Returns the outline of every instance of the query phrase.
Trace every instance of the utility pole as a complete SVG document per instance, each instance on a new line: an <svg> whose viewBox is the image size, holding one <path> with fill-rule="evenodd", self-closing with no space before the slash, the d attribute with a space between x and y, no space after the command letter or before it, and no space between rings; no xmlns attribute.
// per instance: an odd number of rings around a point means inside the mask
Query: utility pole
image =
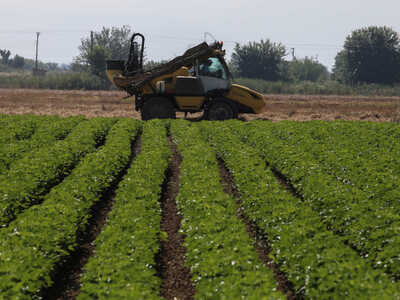
<svg viewBox="0 0 400 300"><path fill-rule="evenodd" d="M45 75L47 71L44 69L39 69L38 62L38 50L39 40L40 32L36 32L36 53L35 64L35 68L33 70L33 75L36 76L43 76Z"/></svg>
<svg viewBox="0 0 400 300"><path fill-rule="evenodd" d="M36 56L35 65L35 69L38 70L38 48L39 40L40 32L36 32L37 37L36 38Z"/></svg>
<svg viewBox="0 0 400 300"><path fill-rule="evenodd" d="M86 66L88 67L90 63L89 62L92 58L93 51L94 45L94 32L92 31L90 31L90 47L88 55L86 58Z"/></svg>
<svg viewBox="0 0 400 300"><path fill-rule="evenodd" d="M292 60L296 60L295 53L295 48L291 48L292 58Z"/></svg>
<svg viewBox="0 0 400 300"><path fill-rule="evenodd" d="M94 35L93 31L91 31L90 36L90 42L91 40L90 45L90 49L91 53L93 52L94 42Z"/></svg>

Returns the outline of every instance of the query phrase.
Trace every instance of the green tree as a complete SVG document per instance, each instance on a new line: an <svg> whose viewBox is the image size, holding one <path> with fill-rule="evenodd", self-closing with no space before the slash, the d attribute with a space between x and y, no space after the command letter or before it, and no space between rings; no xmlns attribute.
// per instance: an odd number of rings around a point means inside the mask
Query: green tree
<svg viewBox="0 0 400 300"><path fill-rule="evenodd" d="M296 59L288 63L288 74L289 80L294 81L312 81L314 82L327 80L329 77L329 73L326 67L319 62L313 58L306 57L302 59Z"/></svg>
<svg viewBox="0 0 400 300"><path fill-rule="evenodd" d="M231 73L234 78L239 77L239 73L236 67L233 63L232 60L228 60L230 61L227 61L227 65L229 70L230 70Z"/></svg>
<svg viewBox="0 0 400 300"><path fill-rule="evenodd" d="M338 53L335 60L334 73L334 78L340 81L353 84L358 83L372 83L391 84L400 81L400 39L398 33L388 27L369 26L365 28L359 29L352 32L346 39L344 45L344 49Z"/></svg>
<svg viewBox="0 0 400 300"><path fill-rule="evenodd" d="M12 61L11 65L13 65L11 66L18 69L22 69L24 67L25 63L25 61L24 57L17 55L16 54Z"/></svg>
<svg viewBox="0 0 400 300"><path fill-rule="evenodd" d="M351 82L350 73L348 70L347 61L345 55L345 51L343 50L339 52L338 53L335 58L335 63L333 67L332 74L332 79L338 81L342 83L349 83Z"/></svg>
<svg viewBox="0 0 400 300"><path fill-rule="evenodd" d="M79 55L74 59L75 69L79 69L89 71L98 76L105 78L106 60L125 60L128 58L130 45L130 40L132 33L130 26L125 25L120 28L116 27L109 28L103 27L101 31L97 32L93 32L93 39L89 36L81 39L81 44L79 47Z"/></svg>
<svg viewBox="0 0 400 300"><path fill-rule="evenodd" d="M100 77L105 78L106 62L108 55L107 56L107 51L104 47L96 45L89 54L87 59L88 59L89 66L90 68L90 72L95 75Z"/></svg>
<svg viewBox="0 0 400 300"><path fill-rule="evenodd" d="M61 69L58 64L59 63L55 63L49 62L50 63L46 63L46 68L51 71L59 70Z"/></svg>
<svg viewBox="0 0 400 300"><path fill-rule="evenodd" d="M256 78L271 81L276 81L282 79L283 77L281 65L286 54L286 47L279 43L273 43L268 39L257 42L250 42L245 45L236 44L232 57L232 64L240 77Z"/></svg>
<svg viewBox="0 0 400 300"><path fill-rule="evenodd" d="M156 61L152 60L149 60L145 62L143 67L145 71L147 71L153 69L162 65L168 62L167 60Z"/></svg>
<svg viewBox="0 0 400 300"><path fill-rule="evenodd" d="M1 60L2 64L7 65L9 62L9 58L11 54L12 53L8 50L4 49L5 50L0 50L0 55L2 59Z"/></svg>

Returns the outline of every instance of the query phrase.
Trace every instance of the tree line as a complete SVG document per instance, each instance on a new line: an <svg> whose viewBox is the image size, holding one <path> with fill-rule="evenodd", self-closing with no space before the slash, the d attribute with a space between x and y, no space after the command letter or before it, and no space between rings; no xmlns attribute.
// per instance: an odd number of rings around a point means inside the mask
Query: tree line
<svg viewBox="0 0 400 300"><path fill-rule="evenodd" d="M32 70L35 66L35 60L24 57L16 54L12 57L11 51L7 49L0 49L0 72L6 72L16 70ZM68 65L62 64L64 65L59 65L58 63L50 62L45 63L41 61L38 61L38 68L43 69L50 71L64 71L68 69Z"/></svg>
<svg viewBox="0 0 400 300"><path fill-rule="evenodd" d="M21 69L23 68L25 64L25 58L16 54L13 59L12 57L11 59L11 51L6 49L0 49L1 63L4 66L9 66L16 69Z"/></svg>
<svg viewBox="0 0 400 300"><path fill-rule="evenodd" d="M290 82L309 81L317 82L330 79L351 85L365 83L391 84L400 82L400 41L399 34L389 27L370 26L356 30L346 37L343 48L336 56L332 73L314 57L308 57L297 59L287 60L288 50L283 44L266 39L258 42L254 41L246 44L236 44L229 65L233 74L237 77L260 79L268 81L286 81ZM129 26L104 28L100 31L94 33L92 37L86 37L81 40L80 53L72 65L72 69L89 72L105 79L106 59L124 60L128 56L130 43L129 43L132 32ZM158 64L153 61L147 61L147 69Z"/></svg>
<svg viewBox="0 0 400 300"><path fill-rule="evenodd" d="M343 48L336 56L332 73L315 58L309 57L287 60L288 50L284 45L278 42L274 42L269 39L242 44L236 43L231 59L228 64L235 77L255 79L271 82L289 82L293 83L309 81L316 82L333 81L348 85L370 84L374 83L391 85L400 82L400 39L399 34L389 27L383 26L370 26L355 30L346 37ZM68 70L78 73L84 73L97 78L102 88L110 88L111 86L106 76L106 60L126 60L129 54L130 38L133 33L130 27L126 26L108 28L104 27L100 30L82 38L79 48L79 54L68 67L61 67L54 63L40 63L42 68L53 70ZM29 68L34 62L17 55L11 58L11 52L5 49L0 51L0 72L2 66L10 66L16 68ZM149 69L163 62L146 60L145 69Z"/></svg>
<svg viewBox="0 0 400 300"><path fill-rule="evenodd" d="M262 79L270 81L318 81L326 79L331 75L331 79L347 84L353 85L366 83L387 84L392 84L400 82L400 41L399 34L389 27L370 26L353 31L345 40L343 48L336 56L332 74L329 74L326 68L316 60L308 58L287 62L285 58L287 52L285 47L279 43L274 43L269 40L258 42L251 42L245 45L236 44L232 58L232 64L241 77Z"/></svg>

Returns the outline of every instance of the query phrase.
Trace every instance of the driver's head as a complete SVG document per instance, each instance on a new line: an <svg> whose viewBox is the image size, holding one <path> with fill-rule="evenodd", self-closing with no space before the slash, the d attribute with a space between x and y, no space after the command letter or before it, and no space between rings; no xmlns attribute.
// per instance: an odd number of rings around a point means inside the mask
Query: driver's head
<svg viewBox="0 0 400 300"><path fill-rule="evenodd" d="M208 66L211 66L212 62L211 58L210 60L209 58L206 63Z"/></svg>

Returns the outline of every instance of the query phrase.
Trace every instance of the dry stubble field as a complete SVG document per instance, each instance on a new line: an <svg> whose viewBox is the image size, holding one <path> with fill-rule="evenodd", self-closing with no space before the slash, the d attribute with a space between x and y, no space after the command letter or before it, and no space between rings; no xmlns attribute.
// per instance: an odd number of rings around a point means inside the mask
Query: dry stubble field
<svg viewBox="0 0 400 300"><path fill-rule="evenodd" d="M296 120L300 121L315 120L338 120L395 121L400 121L400 97L330 96L278 95L265 95L266 105L265 112L258 115L244 115L243 118L247 120L262 119L277 121L284 120ZM117 91L65 91L18 89L0 89L0 114L25 114L69 116L82 115L89 117L103 116L112 117L130 117L139 118L140 116L134 109L133 98L122 100L127 94ZM182 117L183 113L177 116Z"/></svg>

